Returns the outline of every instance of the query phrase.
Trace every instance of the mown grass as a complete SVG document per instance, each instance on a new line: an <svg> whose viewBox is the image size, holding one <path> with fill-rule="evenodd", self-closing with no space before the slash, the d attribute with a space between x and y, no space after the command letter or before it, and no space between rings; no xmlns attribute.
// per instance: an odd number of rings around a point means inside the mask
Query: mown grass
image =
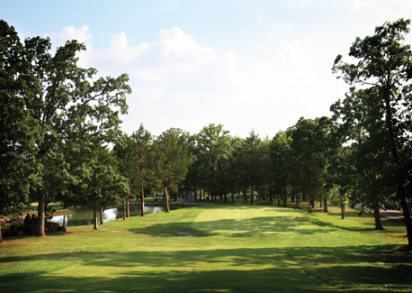
<svg viewBox="0 0 412 293"><path fill-rule="evenodd" d="M332 207L329 214L318 212L310 214L302 210L260 205L227 204L214 206L190 208L173 211L169 214L163 213L114 221L101 226L98 232L87 226L72 228L68 234L57 234L42 238L31 237L8 239L0 246L0 292L412 292L412 254L403 248L406 244L405 231L402 223L387 219L383 222L387 228L383 231L374 231L373 217L369 215L358 217L357 212L350 209L345 220L341 220L338 209Z"/></svg>

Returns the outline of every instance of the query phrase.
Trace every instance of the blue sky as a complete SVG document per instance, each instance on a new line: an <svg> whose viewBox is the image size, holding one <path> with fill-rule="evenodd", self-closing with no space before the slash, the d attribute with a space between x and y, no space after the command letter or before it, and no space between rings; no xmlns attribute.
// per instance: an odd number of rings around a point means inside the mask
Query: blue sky
<svg viewBox="0 0 412 293"><path fill-rule="evenodd" d="M296 123L300 117L311 118L330 115L329 106L343 97L349 87L341 80L337 80L330 70L337 54L347 55L350 46L356 38L372 34L375 27L385 22L412 16L412 1L408 0L237 0L221 0L139 1L123 0L111 1L71 0L47 1L0 0L0 17L16 28L21 38L39 36L49 36L55 46L62 45L68 39L75 38L85 43L88 50L80 54L80 66L97 68L100 75L116 76L128 72L133 93L128 97L129 115L123 117L123 130L130 133L137 129L141 123L156 136L173 126L195 134L210 123L221 124L234 136L247 137L252 129L261 136L271 138L280 130L284 130ZM412 37L408 35L406 43L411 43Z"/></svg>

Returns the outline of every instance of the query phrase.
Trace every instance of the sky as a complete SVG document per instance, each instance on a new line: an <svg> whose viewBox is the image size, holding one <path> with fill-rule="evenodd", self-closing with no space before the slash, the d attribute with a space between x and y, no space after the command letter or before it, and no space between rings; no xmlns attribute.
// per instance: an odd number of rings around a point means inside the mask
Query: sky
<svg viewBox="0 0 412 293"><path fill-rule="evenodd" d="M85 44L88 50L79 54L79 66L96 68L99 76L109 76L116 77L127 72L132 92L127 98L128 115L122 116L122 130L129 134L138 129L141 124L155 136L170 128L179 128L193 134L212 123L219 124L233 136L247 137L252 130L262 137L271 139L276 133L294 125L301 117L314 119L323 116L331 116L330 106L343 97L350 87L342 80L338 80L331 70L335 57L340 54L349 62L349 48L356 38L374 34L375 27L400 18L412 17L412 1L408 0L173 0L118 0L114 1L102 0L0 0L0 18L15 27L21 39L38 36L50 38L55 48L64 44L66 40L76 39ZM405 42L411 44L412 38L409 34Z"/></svg>

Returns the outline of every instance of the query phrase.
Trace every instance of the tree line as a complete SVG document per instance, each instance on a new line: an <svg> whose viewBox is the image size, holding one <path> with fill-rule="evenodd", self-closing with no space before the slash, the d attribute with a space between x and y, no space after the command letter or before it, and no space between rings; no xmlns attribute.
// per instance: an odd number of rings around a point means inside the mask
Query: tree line
<svg viewBox="0 0 412 293"><path fill-rule="evenodd" d="M410 250L412 246L412 224L410 218L412 163L412 83L412 52L409 44L404 44L405 34L409 32L410 20L401 19L376 27L374 35L356 39L349 51L353 63L345 62L340 54L335 60L332 71L351 86L346 96L331 106L332 116L313 119L300 118L295 125L277 133L272 139L259 137L253 130L246 138L234 137L220 125L210 124L194 135L172 127L155 138L143 125L130 135L121 132L119 114L127 112L126 95L131 93L126 73L118 77L96 78L97 70L80 68L77 64L76 52L86 49L84 45L71 40L51 54L51 40L38 37L25 39L22 43L15 30L4 21L0 21L0 83L1 115L0 193L1 201L0 214L5 215L29 202L39 202L39 221L37 235L44 236L44 222L47 203L58 200L70 205L78 205L92 208L95 213L95 226L97 230L97 213L106 207L135 198L141 200L143 217L145 195L156 191L165 194L166 212L170 211L168 200L193 193L195 200L211 200L234 201L235 194L252 204L257 200L265 200L285 206L288 200L296 203L307 202L309 213L318 201L326 212L330 201L341 206L344 219L346 204L367 206L374 212L376 229L383 229L379 214L379 208L401 208L404 214Z"/></svg>

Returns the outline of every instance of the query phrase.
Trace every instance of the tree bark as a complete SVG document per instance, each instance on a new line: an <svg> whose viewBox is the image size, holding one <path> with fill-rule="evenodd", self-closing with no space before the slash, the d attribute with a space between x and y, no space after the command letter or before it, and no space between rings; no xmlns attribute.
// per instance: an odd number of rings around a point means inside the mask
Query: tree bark
<svg viewBox="0 0 412 293"><path fill-rule="evenodd" d="M141 193L141 216L144 217L145 217L146 214L145 209L145 200L144 193L144 189L142 186Z"/></svg>
<svg viewBox="0 0 412 293"><path fill-rule="evenodd" d="M341 205L341 219L345 219L345 203L342 202Z"/></svg>
<svg viewBox="0 0 412 293"><path fill-rule="evenodd" d="M283 202L284 200L283 205L285 207L287 207L287 197L286 186L283 191Z"/></svg>
<svg viewBox="0 0 412 293"><path fill-rule="evenodd" d="M100 224L103 225L104 224L103 217L103 207L100 207Z"/></svg>
<svg viewBox="0 0 412 293"><path fill-rule="evenodd" d="M246 203L248 200L247 198L247 194L246 190L243 190L244 200Z"/></svg>
<svg viewBox="0 0 412 293"><path fill-rule="evenodd" d="M405 224L407 230L408 246L408 250L412 250L412 222L408 204L406 198L403 184L400 184L398 188L399 191L398 191L401 203L401 207L403 212Z"/></svg>
<svg viewBox="0 0 412 293"><path fill-rule="evenodd" d="M123 220L126 220L126 200L124 197L123 204Z"/></svg>
<svg viewBox="0 0 412 293"><path fill-rule="evenodd" d="M381 219L380 215L380 211L378 203L375 202L373 205L373 209L375 221L375 229L378 230L384 230Z"/></svg>
<svg viewBox="0 0 412 293"><path fill-rule="evenodd" d="M130 199L128 196L126 202L127 211L127 215L126 215L128 219L130 216Z"/></svg>
<svg viewBox="0 0 412 293"><path fill-rule="evenodd" d="M45 205L46 193L44 190L39 193L38 204L38 220L36 236L39 236L44 237L45 235Z"/></svg>
<svg viewBox="0 0 412 293"><path fill-rule="evenodd" d="M164 187L165 199L166 210L165 211L166 213L170 213L169 201L168 196L169 198L168 194L167 187Z"/></svg>
<svg viewBox="0 0 412 293"><path fill-rule="evenodd" d="M395 136L393 128L392 115L392 109L390 104L390 100L391 92L390 87L386 87L384 93L385 109L386 113L385 117L389 138L390 136L392 154L396 168L399 168L399 164L398 151L396 145ZM407 232L408 242L408 250L412 250L412 222L408 203L406 199L404 186L403 179L401 179L402 181L398 183L398 196L399 196L402 209L404 217L405 224Z"/></svg>
<svg viewBox="0 0 412 293"><path fill-rule="evenodd" d="M312 200L308 195L307 203L308 201L308 212L311 213L312 213Z"/></svg>
<svg viewBox="0 0 412 293"><path fill-rule="evenodd" d="M254 191L253 182L251 185L251 205L254 205L254 200L255 194L254 196Z"/></svg>
<svg viewBox="0 0 412 293"><path fill-rule="evenodd" d="M92 230L98 230L98 226L97 211L97 204L94 204L94 210L93 208L94 214L94 229Z"/></svg>
<svg viewBox="0 0 412 293"><path fill-rule="evenodd" d="M1 223L1 220L0 223L0 243L2 243L3 242L2 237Z"/></svg>
<svg viewBox="0 0 412 293"><path fill-rule="evenodd" d="M327 213L328 211L328 204L327 199L325 196L324 203L324 212Z"/></svg>
<svg viewBox="0 0 412 293"><path fill-rule="evenodd" d="M227 203L228 202L227 195L228 194L224 193L224 202Z"/></svg>

